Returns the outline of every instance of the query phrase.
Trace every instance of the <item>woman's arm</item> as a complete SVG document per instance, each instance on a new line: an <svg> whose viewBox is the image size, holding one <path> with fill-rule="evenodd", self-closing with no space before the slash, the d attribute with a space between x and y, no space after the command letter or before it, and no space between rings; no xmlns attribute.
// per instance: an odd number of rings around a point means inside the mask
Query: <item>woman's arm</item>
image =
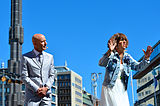
<svg viewBox="0 0 160 106"><path fill-rule="evenodd" d="M113 40L109 40L108 45L109 49L103 56L99 61L99 65L101 66L105 66L103 67L107 66L107 65L109 58L110 58L114 55L113 51L115 48L117 44L116 43L115 44Z"/></svg>
<svg viewBox="0 0 160 106"><path fill-rule="evenodd" d="M109 50L108 50L99 61L99 65L102 66L106 67L108 63L109 58L113 57L114 53Z"/></svg>
<svg viewBox="0 0 160 106"><path fill-rule="evenodd" d="M131 62L131 69L134 70L140 71L143 67L144 66L150 63L149 58L151 54L153 51L153 50L151 46L148 46L146 51L145 52L143 48L144 56L144 57L142 61L140 62L138 62L135 60L130 56Z"/></svg>

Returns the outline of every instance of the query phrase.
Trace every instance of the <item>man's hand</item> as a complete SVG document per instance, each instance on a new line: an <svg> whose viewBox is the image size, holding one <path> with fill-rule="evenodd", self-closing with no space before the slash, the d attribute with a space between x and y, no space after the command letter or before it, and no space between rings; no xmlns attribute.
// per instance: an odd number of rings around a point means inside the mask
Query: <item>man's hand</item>
<svg viewBox="0 0 160 106"><path fill-rule="evenodd" d="M44 97L44 95L40 92L42 92L42 88L39 88L37 91L38 96L40 97Z"/></svg>
<svg viewBox="0 0 160 106"><path fill-rule="evenodd" d="M47 95L46 94L48 90L48 88L46 87L41 87L43 88L39 88L37 91L37 93L39 97L43 97Z"/></svg>
<svg viewBox="0 0 160 106"><path fill-rule="evenodd" d="M152 47L150 46L148 46L146 52L143 48L143 50L145 57L146 61L147 59L148 61L151 54L153 51Z"/></svg>

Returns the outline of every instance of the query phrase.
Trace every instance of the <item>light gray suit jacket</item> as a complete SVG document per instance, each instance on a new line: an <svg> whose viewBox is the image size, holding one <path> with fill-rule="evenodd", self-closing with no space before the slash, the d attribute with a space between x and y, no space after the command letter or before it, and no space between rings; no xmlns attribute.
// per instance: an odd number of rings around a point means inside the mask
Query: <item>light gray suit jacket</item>
<svg viewBox="0 0 160 106"><path fill-rule="evenodd" d="M46 97L40 98L36 93L39 87L44 86L45 84L50 88L47 94L51 93L51 87L54 81L55 76L56 72L55 68L54 67L53 60L53 56L50 54L43 51L43 60L42 64L39 63L34 52L34 50L23 55L21 61L21 76L22 80L25 85L25 103L29 102L30 101L37 102L41 100L51 100L50 94L48 97Z"/></svg>

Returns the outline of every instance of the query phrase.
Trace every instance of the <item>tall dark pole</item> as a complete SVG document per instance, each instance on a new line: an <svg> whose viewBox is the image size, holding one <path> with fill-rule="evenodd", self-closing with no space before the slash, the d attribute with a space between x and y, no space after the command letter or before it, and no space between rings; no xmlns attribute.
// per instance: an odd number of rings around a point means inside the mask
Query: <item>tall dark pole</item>
<svg viewBox="0 0 160 106"><path fill-rule="evenodd" d="M9 31L9 36L10 52L10 60L8 60L8 67L9 71L13 73L20 74L20 60L22 53L23 36L22 18L22 0L11 0L11 25ZM10 92L8 93L7 100L7 106L16 106L23 105L22 95L21 90L21 86L20 84L12 83L9 86Z"/></svg>

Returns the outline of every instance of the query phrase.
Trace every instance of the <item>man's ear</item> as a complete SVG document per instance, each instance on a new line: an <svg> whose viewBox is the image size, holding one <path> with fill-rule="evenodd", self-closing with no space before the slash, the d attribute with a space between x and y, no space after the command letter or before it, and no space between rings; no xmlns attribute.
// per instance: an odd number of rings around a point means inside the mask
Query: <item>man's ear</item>
<svg viewBox="0 0 160 106"><path fill-rule="evenodd" d="M37 45L36 42L33 42L33 46L36 46Z"/></svg>

